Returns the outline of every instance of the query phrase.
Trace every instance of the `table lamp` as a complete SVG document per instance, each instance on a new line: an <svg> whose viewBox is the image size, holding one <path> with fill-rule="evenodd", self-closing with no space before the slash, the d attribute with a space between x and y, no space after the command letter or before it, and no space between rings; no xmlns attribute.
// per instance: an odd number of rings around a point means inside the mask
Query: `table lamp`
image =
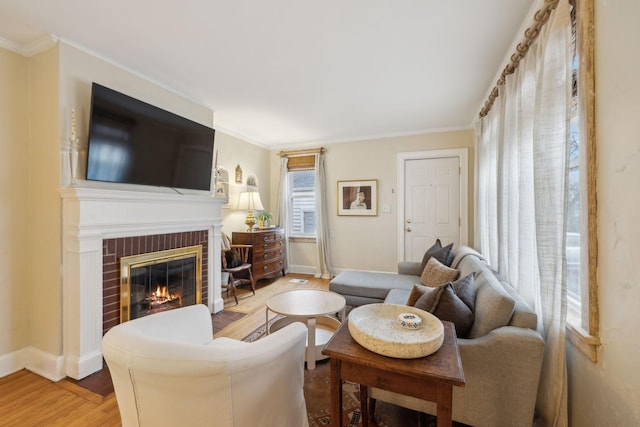
<svg viewBox="0 0 640 427"><path fill-rule="evenodd" d="M247 215L245 219L245 223L248 227L247 231L253 231L253 227L256 222L253 211L256 210L262 210L264 209L260 199L259 192L255 191L247 191L245 192L240 192L240 193L236 209L237 210L247 211Z"/></svg>

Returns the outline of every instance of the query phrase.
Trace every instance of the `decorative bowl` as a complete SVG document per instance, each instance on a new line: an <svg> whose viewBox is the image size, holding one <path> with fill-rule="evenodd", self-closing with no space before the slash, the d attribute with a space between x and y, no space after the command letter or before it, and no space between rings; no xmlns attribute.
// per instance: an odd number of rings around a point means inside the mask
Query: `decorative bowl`
<svg viewBox="0 0 640 427"><path fill-rule="evenodd" d="M444 338L444 328L442 323L438 318L427 312L414 307L394 304L369 304L354 308L349 314L348 323L349 332L356 342L371 351L385 356L404 359L418 358L427 356L437 351L442 345ZM421 320L421 324L416 328L402 326L399 317L408 314L417 315Z"/></svg>

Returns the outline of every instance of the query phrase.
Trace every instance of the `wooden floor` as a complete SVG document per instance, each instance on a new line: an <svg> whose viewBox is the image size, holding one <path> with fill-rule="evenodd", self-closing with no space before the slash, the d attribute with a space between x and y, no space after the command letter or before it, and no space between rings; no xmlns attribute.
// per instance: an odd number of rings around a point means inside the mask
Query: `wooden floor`
<svg viewBox="0 0 640 427"><path fill-rule="evenodd" d="M0 379L0 426L18 426L22 427L39 426L120 426L120 419L114 393L104 397L91 392L69 381L53 382L26 370L23 370ZM223 291L225 302L225 310L240 312L246 316L218 332L215 337L224 336L239 339L246 337L265 322L265 302L271 295L290 289L328 289L328 280L315 278L304 275L290 275L274 280L259 281L255 296L244 288L238 290L239 305L235 305L234 300ZM297 284L289 281L296 278L308 280L306 284Z"/></svg>

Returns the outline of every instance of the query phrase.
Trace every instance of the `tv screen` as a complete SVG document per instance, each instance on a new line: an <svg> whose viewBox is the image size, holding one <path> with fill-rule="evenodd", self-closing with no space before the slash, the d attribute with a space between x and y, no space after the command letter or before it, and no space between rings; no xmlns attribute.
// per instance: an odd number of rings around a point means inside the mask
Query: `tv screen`
<svg viewBox="0 0 640 427"><path fill-rule="evenodd" d="M93 82L88 144L87 179L90 180L210 191L215 130L208 127L100 85Z"/></svg>

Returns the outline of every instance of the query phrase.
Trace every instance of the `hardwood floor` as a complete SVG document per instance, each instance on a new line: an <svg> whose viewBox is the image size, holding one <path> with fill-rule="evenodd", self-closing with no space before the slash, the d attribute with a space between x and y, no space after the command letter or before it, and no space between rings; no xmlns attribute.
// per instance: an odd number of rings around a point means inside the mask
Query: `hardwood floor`
<svg viewBox="0 0 640 427"><path fill-rule="evenodd" d="M23 370L0 379L0 426L18 426L22 427L41 426L69 426L73 427L86 426L120 426L120 419L116 399L113 393L103 397L89 391L70 381L64 380L53 382L26 370ZM225 310L243 313L244 317L218 332L215 337L227 336L231 338L242 339L265 323L265 309L266 301L271 295L290 289L299 289L303 288L328 290L328 280L304 275L289 275L278 279L258 282L255 297L245 286L238 290L239 305L235 305L234 299L223 290L223 297L225 301ZM289 281L296 278L308 280L305 284L293 283Z"/></svg>

